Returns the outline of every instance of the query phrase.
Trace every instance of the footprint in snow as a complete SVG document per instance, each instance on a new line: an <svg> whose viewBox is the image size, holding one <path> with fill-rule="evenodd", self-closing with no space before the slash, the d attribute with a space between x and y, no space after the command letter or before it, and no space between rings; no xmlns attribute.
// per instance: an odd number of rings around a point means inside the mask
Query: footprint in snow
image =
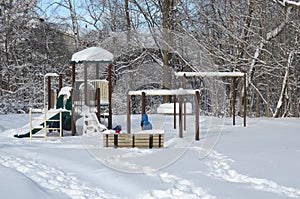
<svg viewBox="0 0 300 199"><path fill-rule="evenodd" d="M62 171L58 169L44 164L37 161L29 160L17 157L12 157L8 156L0 155L0 164L7 167L12 168L18 171L39 184L46 189L48 189L60 192L60 193L68 195L70 198L77 199L85 198L94 199L98 198L109 199L120 198L110 193L107 193L100 189L94 187L90 187L85 184L75 177L67 174Z"/></svg>

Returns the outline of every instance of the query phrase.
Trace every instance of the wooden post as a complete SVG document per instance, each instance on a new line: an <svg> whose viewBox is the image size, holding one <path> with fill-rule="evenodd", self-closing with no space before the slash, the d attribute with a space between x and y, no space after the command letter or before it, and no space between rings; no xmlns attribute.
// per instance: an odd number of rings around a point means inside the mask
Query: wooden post
<svg viewBox="0 0 300 199"><path fill-rule="evenodd" d="M63 137L63 129L62 116L62 110L60 110L59 115L59 119L60 117L59 122L59 129L60 137L59 135L60 139Z"/></svg>
<svg viewBox="0 0 300 199"><path fill-rule="evenodd" d="M130 135L131 131L131 122L130 113L131 115L130 111L131 113L131 109L130 105L131 107L130 100L131 97L128 93L127 95L127 133L129 133Z"/></svg>
<svg viewBox="0 0 300 199"><path fill-rule="evenodd" d="M185 95L184 97L184 103L183 101L184 105L184 130L186 130L186 104ZM184 77L183 80L183 86L182 84L183 89L186 89L186 74L184 74L183 77Z"/></svg>
<svg viewBox="0 0 300 199"><path fill-rule="evenodd" d="M183 132L182 117L182 96L179 96L179 137L182 138L183 138Z"/></svg>
<svg viewBox="0 0 300 199"><path fill-rule="evenodd" d="M48 110L50 110L51 106L51 76L48 76Z"/></svg>
<svg viewBox="0 0 300 199"><path fill-rule="evenodd" d="M109 92L108 90L109 94L109 111L108 124L108 128L111 129L112 129L112 64L109 64L108 69L108 88Z"/></svg>
<svg viewBox="0 0 300 199"><path fill-rule="evenodd" d="M95 79L100 79L100 75L99 72L100 74L99 70L100 72L99 68L100 66L98 62L96 65L96 73L95 71L96 75L95 73Z"/></svg>
<svg viewBox="0 0 300 199"><path fill-rule="evenodd" d="M51 108L54 108L55 100L56 96L57 98L56 91L57 90L52 89L51 90Z"/></svg>
<svg viewBox="0 0 300 199"><path fill-rule="evenodd" d="M232 102L231 106L233 107L231 107L232 113L233 125L234 125L236 124L235 119L235 108L236 92L236 77L232 77Z"/></svg>
<svg viewBox="0 0 300 199"><path fill-rule="evenodd" d="M186 104L185 95L184 97L184 105L183 103L184 107L184 130L186 130Z"/></svg>
<svg viewBox="0 0 300 199"><path fill-rule="evenodd" d="M97 117L100 124L100 118L101 114L100 113L101 109L99 108L101 108L100 103L100 88L97 88L96 91L96 96L97 110Z"/></svg>
<svg viewBox="0 0 300 199"><path fill-rule="evenodd" d="M197 91L195 93L195 117L196 115L195 124L195 140L199 140L200 134L199 121L200 123L199 116L200 113L199 108L200 93L201 92Z"/></svg>
<svg viewBox="0 0 300 199"><path fill-rule="evenodd" d="M174 113L173 111L174 115L174 129L176 129L176 95L173 96L174 104Z"/></svg>
<svg viewBox="0 0 300 199"><path fill-rule="evenodd" d="M63 84L62 82L63 76L62 74L59 74L59 85L58 92L60 92L62 88Z"/></svg>
<svg viewBox="0 0 300 199"><path fill-rule="evenodd" d="M246 127L246 117L247 113L246 115L247 107L247 95L246 80L246 72L244 75L244 127Z"/></svg>
<svg viewBox="0 0 300 199"><path fill-rule="evenodd" d="M72 101L71 116L71 132L72 136L75 136L76 134L76 121L74 108L75 104L74 101L75 103L75 87L74 89L75 83L75 74L76 76L75 69L75 64L73 61L72 66L72 92L71 90L72 96L71 96Z"/></svg>
<svg viewBox="0 0 300 199"><path fill-rule="evenodd" d="M84 105L89 105L88 101L88 97L87 82L87 65L85 62L84 67Z"/></svg>
<svg viewBox="0 0 300 199"><path fill-rule="evenodd" d="M142 115L146 113L146 93L144 92L142 92Z"/></svg>
<svg viewBox="0 0 300 199"><path fill-rule="evenodd" d="M75 95L74 86L71 92L72 94L72 102L71 117L71 126L72 136L75 136L76 134L76 121L74 107Z"/></svg>
<svg viewBox="0 0 300 199"><path fill-rule="evenodd" d="M75 63L72 63L72 85L74 91L75 77Z"/></svg>
<svg viewBox="0 0 300 199"><path fill-rule="evenodd" d="M182 88L185 88L186 86L186 75L185 72L182 78Z"/></svg>
<svg viewBox="0 0 300 199"><path fill-rule="evenodd" d="M173 115L174 119L173 118L174 122L174 129L176 129L176 95L173 95L173 99L174 107ZM173 87L173 89L176 89L177 85L176 87L176 77L174 72Z"/></svg>

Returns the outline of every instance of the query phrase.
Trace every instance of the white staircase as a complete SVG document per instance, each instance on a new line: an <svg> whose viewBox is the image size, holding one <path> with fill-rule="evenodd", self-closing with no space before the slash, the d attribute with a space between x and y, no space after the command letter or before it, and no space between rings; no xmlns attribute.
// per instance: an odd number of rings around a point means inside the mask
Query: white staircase
<svg viewBox="0 0 300 199"><path fill-rule="evenodd" d="M107 129L105 126L99 123L96 113L84 113L83 116L83 133L90 133L101 132Z"/></svg>

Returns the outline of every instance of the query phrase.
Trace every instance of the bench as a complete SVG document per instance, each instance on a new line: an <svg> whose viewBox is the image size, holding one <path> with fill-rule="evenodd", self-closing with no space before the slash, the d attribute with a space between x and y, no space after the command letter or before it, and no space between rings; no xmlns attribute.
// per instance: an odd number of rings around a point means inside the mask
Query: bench
<svg viewBox="0 0 300 199"><path fill-rule="evenodd" d="M109 131L103 133L103 146L106 147L112 147L116 148L121 147L130 147L135 148L133 147L144 148L160 148L164 146L164 130L145 130L141 131L130 134L125 133L123 134L110 133Z"/></svg>

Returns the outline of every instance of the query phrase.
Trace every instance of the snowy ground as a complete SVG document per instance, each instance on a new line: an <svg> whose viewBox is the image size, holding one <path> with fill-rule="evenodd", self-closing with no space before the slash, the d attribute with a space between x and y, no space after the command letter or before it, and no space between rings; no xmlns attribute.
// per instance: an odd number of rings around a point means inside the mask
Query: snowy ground
<svg viewBox="0 0 300 199"><path fill-rule="evenodd" d="M196 198L210 198L239 199L268 198L272 199L283 198L300 198L300 118L281 119L253 118L248 119L247 128L242 127L242 120L238 119L236 126L231 126L231 118L221 119L201 118L200 142L194 142L194 120L193 116L188 116L188 127L183 139L178 138L178 132L172 129L172 116L150 115L154 128L165 129L165 147L161 149L108 149L102 147L102 138L100 133L73 137L67 136L62 139L50 139L46 141L42 139L22 139L12 138L15 133L28 130L29 115L24 115L0 115L0 180L0 198L79 198ZM133 116L132 125L133 131L139 129L139 116ZM115 117L115 122L125 127L126 121L124 116Z"/></svg>

